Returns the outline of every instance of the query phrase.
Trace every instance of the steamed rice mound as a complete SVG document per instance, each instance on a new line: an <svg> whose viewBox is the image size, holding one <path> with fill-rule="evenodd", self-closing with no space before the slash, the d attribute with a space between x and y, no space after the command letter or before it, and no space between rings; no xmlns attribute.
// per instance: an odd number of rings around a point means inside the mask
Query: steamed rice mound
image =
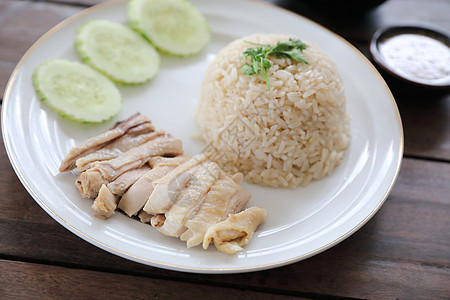
<svg viewBox="0 0 450 300"><path fill-rule="evenodd" d="M243 41L274 45L279 41L288 40L290 36L257 34L233 41L219 52L215 59L211 62L205 73L195 117L203 138L207 144L205 151L210 152L224 170L231 172L243 172L247 181L267 186L292 188L306 185L312 180L320 179L332 173L342 160L350 139L348 114L346 110L346 101L342 81L337 72L335 64L317 48L306 41L308 48L303 51L310 64L298 63L294 60L269 57L273 65L268 71L271 90L267 90L266 82L258 75L244 75L240 68L245 62L242 54L248 47L255 47Z"/></svg>

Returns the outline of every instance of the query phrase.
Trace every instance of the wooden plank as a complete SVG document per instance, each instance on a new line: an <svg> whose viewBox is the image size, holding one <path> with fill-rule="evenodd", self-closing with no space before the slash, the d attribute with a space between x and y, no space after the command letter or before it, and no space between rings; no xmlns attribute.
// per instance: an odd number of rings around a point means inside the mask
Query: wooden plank
<svg viewBox="0 0 450 300"><path fill-rule="evenodd" d="M29 289L27 281L39 287L47 293L42 297L55 298L70 296L64 291L73 291L69 285L74 277L78 287L87 286L85 282L105 278L113 281L105 288L116 291L122 280L137 282L130 291L150 285L145 294L130 294L136 297L149 297L148 291L163 285L174 291L179 283L168 279L185 282L181 292L192 289L216 290L219 285L230 287L223 290L241 298L245 294L233 292L244 289L313 297L330 296L364 298L400 298L413 299L447 298L450 293L448 285L450 281L450 219L450 163L430 162L408 158L404 160L400 175L392 193L377 215L353 236L329 250L310 259L277 269L245 274L211 276L167 271L138 264L107 253L83 241L63 228L45 213L26 192L12 171L2 145L0 149L0 188L3 196L0 202L0 257L11 260L2 262L1 282L11 283L13 287L24 286L28 297L37 290ZM430 93L419 94L414 90L401 88L395 83L389 82L399 106L405 130L405 153L409 156L426 157L450 161L450 95ZM79 10L91 0L60 0L66 3L70 2L77 7L39 2L11 1L0 1L0 93L15 63L34 41L56 23ZM447 14L449 1L437 0L427 1L426 5L420 5L418 0L391 0L357 20L343 20L339 13L335 19L322 16L314 10L310 15L329 20L323 24L349 39L367 55L367 39L378 26L412 19L427 21L449 28ZM11 261L15 259L68 266L66 268ZM1 285L0 295L12 295L18 291ZM181 295L164 291L158 296L167 297ZM267 295L250 292L249 297L259 298ZM91 290L102 290L100 285L94 282ZM102 271L85 271L77 268L94 269ZM156 281L158 286L154 288L149 281ZM301 3L290 1L277 1L281 3ZM189 290L187 295L199 296ZM125 288L123 294L130 292ZM17 23L16 19L25 20Z"/></svg>
<svg viewBox="0 0 450 300"><path fill-rule="evenodd" d="M411 21L432 23L450 30L450 23L447 12L450 6L449 2L444 0L429 0L425 7L420 0L391 0L364 14L360 14L356 17L344 17L340 14L333 13L329 14L323 12L320 7L298 1L267 0L276 4L308 17L341 35L348 40L367 42L375 30L382 26ZM15 64L30 46L43 34L59 22L79 11L86 6L100 3L104 0L61 0L57 3L66 4L76 4L77 6L62 5L42 2L12 1L5 1L1 2L0 25L0 38L2 42L0 49L0 61L6 61ZM8 78L12 70L11 66L0 69L0 92L2 96L6 83L4 78ZM421 6L420 10L416 9Z"/></svg>
<svg viewBox="0 0 450 300"><path fill-rule="evenodd" d="M6 61L17 62L29 47L40 37L58 23L67 18L82 10L82 8L43 2L11 1L3 1L2 13L0 15L0 36L2 40L2 46L0 49L0 60Z"/></svg>
<svg viewBox="0 0 450 300"><path fill-rule="evenodd" d="M423 0L390 0L366 12L355 15L338 13L334 11L327 11L322 3L327 1L298 1L272 0L271 2L307 17L342 36L353 44L365 55L369 57L369 42L373 33L380 27L409 23L428 23L445 29L450 32L450 20L447 15L450 10L450 1L442 0L432 0L423 5ZM381 73L387 82L397 102L404 126L405 144L405 154L411 156L429 158L440 160L450 161L450 93L443 91L432 91L414 88L390 77L380 70ZM356 5L350 1L351 5ZM345 3L340 3L345 7Z"/></svg>
<svg viewBox="0 0 450 300"><path fill-rule="evenodd" d="M0 260L0 283L0 293L3 299L206 299L210 297L216 299L299 299L293 296L281 295L239 289L204 285L193 283L165 280L145 277L69 268L31 263Z"/></svg>
<svg viewBox="0 0 450 300"><path fill-rule="evenodd" d="M431 90L416 88L405 84L383 72L380 68L379 71L384 78L390 89L396 101L402 121L404 130L405 151L405 155L415 157L430 158L438 160L450 161L450 92L439 90ZM358 48L362 53L369 57L368 43L353 42L354 46Z"/></svg>
<svg viewBox="0 0 450 300"><path fill-rule="evenodd" d="M110 271L195 281L203 284L222 285L279 291L284 290L290 293L342 296L361 298L427 298L440 298L450 293L446 283L450 281L450 258L448 254L450 247L450 221L448 217L450 213L450 164L412 159L405 159L397 182L390 196L377 215L355 234L337 246L313 258L281 268L248 274L222 275L213 276L165 271L128 261L103 251L81 240L53 220L28 196L8 164L3 147L0 152L0 165L2 172L0 179L0 189L4 196L0 204L0 255L6 257Z"/></svg>
<svg viewBox="0 0 450 300"><path fill-rule="evenodd" d="M1 61L0 59L0 100L2 100L3 94L7 84L10 76L16 65L16 63L8 61Z"/></svg>
<svg viewBox="0 0 450 300"><path fill-rule="evenodd" d="M403 86L398 86L393 91L403 121L405 140L405 154L425 158L434 158L440 160L450 161L450 93L446 93L441 91L431 91L419 90Z"/></svg>
<svg viewBox="0 0 450 300"><path fill-rule="evenodd" d="M54 26L70 16L82 10L84 8L42 2L16 1L3 0L0 5L0 75L0 96L2 98L7 81L16 64L27 50L30 48L35 41Z"/></svg>
<svg viewBox="0 0 450 300"><path fill-rule="evenodd" d="M450 161L450 124L448 120L450 113L450 93L430 93L426 91L419 91L400 85L395 81L387 80L397 101L404 124L405 130L405 154L413 156L426 157ZM56 24L74 13L79 12L82 8L43 2L5 1L1 3L0 26L0 39L2 43L0 50L0 94L2 95L8 79L16 63L34 41ZM404 9L410 10L411 5L407 5L404 0L398 0L385 3L369 13L375 15L362 22L373 22L376 27L392 23L398 18L405 18L411 14L399 13ZM442 13L449 4L440 0L433 0L420 13L420 19L433 21L435 23L449 28L447 15ZM366 40L370 39L368 31L364 37L355 37L344 28L341 33L347 38L362 39L366 42L352 41L367 57L369 52ZM98 4L102 0L87 0L83 2L68 0L60 3L76 3L86 5ZM317 12L289 6L292 10L321 16ZM348 26L354 31L355 26L343 22L341 26ZM339 32L340 28L330 24L330 28ZM288 5L287 3L280 1L274 1L282 6ZM327 27L326 20L318 20ZM296 4L292 1L291 5L306 5L304 4Z"/></svg>
<svg viewBox="0 0 450 300"><path fill-rule="evenodd" d="M369 7L368 3L374 2L381 3L381 0L335 2L336 6L330 1L312 0L297 1L281 0L265 0L304 16L318 23L349 40L365 42L369 41L373 33L380 27L409 23L429 23L441 27L450 31L450 20L447 13L450 9L450 2L447 0L430 0L425 2L422 0L390 0L369 9L362 9L365 7Z"/></svg>

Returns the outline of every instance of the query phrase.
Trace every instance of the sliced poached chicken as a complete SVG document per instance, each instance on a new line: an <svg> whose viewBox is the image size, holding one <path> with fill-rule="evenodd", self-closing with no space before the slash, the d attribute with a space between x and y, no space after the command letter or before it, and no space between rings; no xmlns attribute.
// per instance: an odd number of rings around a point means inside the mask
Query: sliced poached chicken
<svg viewBox="0 0 450 300"><path fill-rule="evenodd" d="M226 175L215 162L209 161L206 156L200 154L176 168L159 180L154 181L154 190L144 208L145 213L155 215L151 220L151 224L164 234L170 236L178 237L187 242L187 247L192 247L202 243L208 228L227 218L229 214L241 211L249 201L250 195L239 184L242 179L242 174L236 175L231 178Z"/></svg>
<svg viewBox="0 0 450 300"><path fill-rule="evenodd" d="M130 217L136 215L144 206L153 191L153 181L161 178L182 163L183 163L190 159L186 156L179 156L172 158L162 158L160 157L152 159L149 163L152 167L152 169L148 171L141 177L123 194L118 206L123 211Z"/></svg>
<svg viewBox="0 0 450 300"><path fill-rule="evenodd" d="M117 205L117 199L111 192L107 187L106 185L102 185L102 186L99 191L98 197L94 200L94 202L91 207L96 213L96 217L104 219L106 219L110 217L115 214L115 210Z"/></svg>
<svg viewBox="0 0 450 300"><path fill-rule="evenodd" d="M103 148L111 142L118 138L122 136L129 130L137 126L141 125L146 124L146 130L154 131L154 128L149 119L139 113L136 113L126 120L121 122L116 123L114 127L107 131L97 136L91 138L87 140L80 145L72 148L66 156L62 162L59 169L60 172L70 171L76 167L76 161L80 158L92 153L96 152L98 150Z"/></svg>
<svg viewBox="0 0 450 300"><path fill-rule="evenodd" d="M163 177L153 182L154 189L143 209L150 214L158 214L167 212L173 204L174 196L177 195L180 190L184 188L186 184L191 178L200 164L208 159L205 155L200 154L193 157L193 158L177 167L173 170Z"/></svg>
<svg viewBox="0 0 450 300"><path fill-rule="evenodd" d="M92 153L80 158L76 162L76 170L80 173L92 167L95 163L116 158L125 152L142 144L148 141L165 135L165 131L153 131L148 133L136 132L129 132L121 137L110 143L106 146ZM143 127L142 125L137 127ZM145 125L149 124L142 124Z"/></svg>
<svg viewBox="0 0 450 300"><path fill-rule="evenodd" d="M222 171L219 166L204 154L198 154L190 159L183 154L181 141L162 131L156 131L152 123L145 117L137 113L125 121L117 123L113 128L103 134L89 139L79 146L72 148L59 167L61 172L75 169L80 173L75 183L83 197L95 199L92 206L97 218L107 219L114 214L118 207L130 217L137 216L142 223L149 223L164 235L178 237L187 243L187 248L202 244L205 249L213 242L218 250L228 254L234 254L247 244L257 227L267 217L264 209L255 207L242 211L251 197L240 185L244 175L238 173L231 176Z"/></svg>
<svg viewBox="0 0 450 300"><path fill-rule="evenodd" d="M204 162L197 167L190 178L181 189L177 189L177 192L172 194L172 204L169 210L165 214L165 220L162 226L157 227L158 230L165 235L179 237L187 228L185 225L186 221L193 217L197 212L203 203L204 197L209 191L211 187L220 175L221 170L219 166L212 162Z"/></svg>
<svg viewBox="0 0 450 300"><path fill-rule="evenodd" d="M188 229L181 235L180 239L187 242L187 248L192 247L202 243L207 230L212 226L228 217L229 214L239 212L243 209L250 199L250 194L243 189L238 182L230 179L222 172L219 178L214 184L204 199L202 205L194 216L186 221L185 225Z"/></svg>
<svg viewBox="0 0 450 300"><path fill-rule="evenodd" d="M147 142L124 153L116 158L106 161L97 163L91 168L80 174L77 186L79 188L81 195L85 198L96 198L100 189L103 184L107 184L112 181L125 172L142 166L149 161L152 157L159 156L175 156L183 154L182 145L179 139L172 137L161 137Z"/></svg>
<svg viewBox="0 0 450 300"><path fill-rule="evenodd" d="M239 251L243 250L242 246L247 245L256 229L266 218L267 216L265 209L260 207L252 207L235 214L231 214L227 219L212 226L207 231L203 243L203 248L207 249L210 243L213 242L216 248L220 251L227 254L232 255Z"/></svg>
<svg viewBox="0 0 450 300"><path fill-rule="evenodd" d="M144 175L151 170L150 166L144 165L142 167L130 170L125 172L118 177L113 181L107 184L107 186L114 195L121 196L137 181Z"/></svg>

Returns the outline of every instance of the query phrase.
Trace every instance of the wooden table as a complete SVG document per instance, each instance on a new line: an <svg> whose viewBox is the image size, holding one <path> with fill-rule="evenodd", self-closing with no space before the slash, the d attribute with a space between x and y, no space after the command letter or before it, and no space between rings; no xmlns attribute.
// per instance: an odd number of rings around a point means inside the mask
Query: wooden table
<svg viewBox="0 0 450 300"><path fill-rule="evenodd" d="M352 236L336 246L312 258L284 267L253 273L229 275L198 275L165 270L135 263L108 253L82 240L62 227L40 208L22 186L9 163L3 144L0 147L0 193L0 299L65 298L194 298L229 299L248 298L257 299L296 298L333 299L338 298L401 299L450 299L450 93L427 93L402 86L398 82L388 81L396 99L404 125L405 147L404 159L398 179L389 197L381 209L368 223ZM323 11L316 6L305 4L299 0L282 0L275 3L312 19L341 35L368 56L368 42L373 32L381 26L409 21L425 21L450 30L450 2L446 0L391 0L365 13L351 13L347 11ZM0 94L3 94L8 79L15 65L28 48L43 34L57 23L89 6L102 1L92 0L13 1L0 0Z"/></svg>

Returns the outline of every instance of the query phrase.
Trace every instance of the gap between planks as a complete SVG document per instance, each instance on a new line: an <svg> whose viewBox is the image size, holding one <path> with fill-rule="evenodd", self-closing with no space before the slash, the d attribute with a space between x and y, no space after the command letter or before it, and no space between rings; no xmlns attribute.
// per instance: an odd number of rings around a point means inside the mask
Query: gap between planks
<svg viewBox="0 0 450 300"><path fill-rule="evenodd" d="M195 291L194 286L201 286L202 293L210 294L206 290L228 292L226 293L220 293L225 299L229 299L230 295L234 294L243 300L248 297L252 299L295 299L360 299L358 298L353 298L294 291L282 290L241 285L203 280L184 278L173 276L145 276L129 272L118 272L115 270L109 270L89 268L77 265L65 264L29 259L22 259L11 256L0 255L0 265L3 271L0 276L2 282L8 282L8 278L13 278L23 277L25 282L15 282L22 287L31 282L30 277L36 276L40 278L45 278L42 283L46 284L45 280L52 276L58 277L51 280L56 286L60 286L57 281L62 277L66 276L71 278L71 284L75 278L75 282L79 278L80 287L85 286L82 281L89 277L103 279L100 281L90 280L94 286L98 284L99 296L104 297L105 295L104 291L109 291L104 289L105 277L109 277L108 282L118 280L122 284L127 281L139 284L138 285L135 290L139 289L138 287L149 286L153 287L160 286L165 291L167 291L168 282L173 282L177 286L185 286L187 291ZM178 295L175 289L168 289L173 291L173 296ZM28 267L38 271L27 272ZM20 272L20 276L9 275ZM91 292L87 291L90 296L94 296ZM76 283L74 289L79 290ZM37 275L40 271L45 274ZM157 294L162 292L156 289ZM166 284L158 284L166 281ZM191 292L186 292L185 296Z"/></svg>

